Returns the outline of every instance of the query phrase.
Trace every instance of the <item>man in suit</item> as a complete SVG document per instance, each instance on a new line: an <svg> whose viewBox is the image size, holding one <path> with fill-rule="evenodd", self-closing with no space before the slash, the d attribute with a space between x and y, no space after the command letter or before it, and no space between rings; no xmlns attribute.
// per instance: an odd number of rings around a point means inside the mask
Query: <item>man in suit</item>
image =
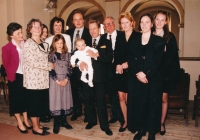
<svg viewBox="0 0 200 140"><path fill-rule="evenodd" d="M116 68L114 64L113 63L111 64L113 65L109 65L108 70L109 68L108 72L109 72L107 76L108 80L107 81L106 87L107 95L108 93L111 108L112 116L110 120L109 119L109 123L115 123L116 121L120 121L118 122L123 123L123 117L119 103L119 100L117 91L115 85L115 81L114 77L116 73ZM115 45L117 35L119 35L123 32L115 30L115 21L113 17L109 16L105 18L103 23L104 25L104 29L108 32L101 36L105 38L106 38L111 41L113 53L114 55ZM114 59L113 59L112 63L114 61ZM114 56L112 57L114 58Z"/></svg>
<svg viewBox="0 0 200 140"><path fill-rule="evenodd" d="M72 51L71 49L72 54L76 51L75 42L77 38L81 38L85 40L87 46L91 41L92 39L90 34L88 28L84 27L84 16L80 11L76 11L73 13L72 20L75 27L66 31L66 34L70 35L72 44ZM72 121L74 121L79 117L82 115L82 97L81 93L82 81L80 80L81 74L81 73L78 67L74 67L73 70L70 80L71 80L72 93L73 97L73 107L74 113L71 118ZM86 121L86 117L85 120L83 121Z"/></svg>
<svg viewBox="0 0 200 140"><path fill-rule="evenodd" d="M100 24L99 22L95 20L91 20L90 22L89 20L89 30L90 34L92 37L92 41L91 41L89 46L92 46L98 50L98 54L95 54L93 51L89 50L87 52L89 56L91 56L92 60L92 64L94 71L93 82L94 86L93 88L89 87L87 83L83 83L83 97L85 104L86 114L88 119L88 123L85 128L90 129L97 124L97 119L94 102L94 95L95 95L98 119L99 119L100 125L101 130L105 132L108 135L112 135L112 131L109 128L108 117L106 103L105 97L106 89L106 84L107 76L106 78L108 68L107 68L112 62L113 56L113 52L111 44L111 42L105 38L101 37L99 33L100 33ZM80 69L82 70L88 66L83 62L81 62L80 65Z"/></svg>

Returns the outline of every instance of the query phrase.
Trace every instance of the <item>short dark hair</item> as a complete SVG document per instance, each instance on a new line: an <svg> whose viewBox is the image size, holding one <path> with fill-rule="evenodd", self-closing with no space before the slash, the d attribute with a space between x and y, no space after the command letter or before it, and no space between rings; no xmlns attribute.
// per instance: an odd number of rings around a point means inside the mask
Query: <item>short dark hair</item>
<svg viewBox="0 0 200 140"><path fill-rule="evenodd" d="M101 25L99 21L97 20L91 20L88 22L89 24L96 23L98 28L102 27L99 25Z"/></svg>
<svg viewBox="0 0 200 140"><path fill-rule="evenodd" d="M149 17L151 21L152 25L154 23L153 16L149 13L145 13L144 15L143 13L139 20L138 29L140 31L141 31L140 22L141 24L141 19L145 16Z"/></svg>
<svg viewBox="0 0 200 140"><path fill-rule="evenodd" d="M7 27L7 31L5 32L9 35L7 36L12 36L13 35L13 31L14 33L15 31L20 29L21 28L23 27L19 24L15 22L11 22Z"/></svg>
<svg viewBox="0 0 200 140"><path fill-rule="evenodd" d="M32 29L33 23L37 22L40 23L41 29L42 31L43 25L42 27L42 22L38 19L33 19L35 18L31 19L27 25L27 30L26 28L27 35L30 39L32 37L32 33L29 31Z"/></svg>
<svg viewBox="0 0 200 140"><path fill-rule="evenodd" d="M72 22L73 20L73 16L76 14L81 14L84 21L84 17L85 18L82 12L80 11L75 10L74 12L73 10L72 17Z"/></svg>
<svg viewBox="0 0 200 140"><path fill-rule="evenodd" d="M50 21L50 34L54 35L54 29L53 31L54 23L57 22L61 22L62 26L61 34L62 33L64 33L64 20L63 19L56 16Z"/></svg>

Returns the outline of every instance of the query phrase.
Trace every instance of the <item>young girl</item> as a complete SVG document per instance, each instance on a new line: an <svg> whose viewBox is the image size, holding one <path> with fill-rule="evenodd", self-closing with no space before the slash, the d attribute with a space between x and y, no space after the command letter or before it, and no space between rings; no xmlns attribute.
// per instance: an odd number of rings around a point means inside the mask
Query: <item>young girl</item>
<svg viewBox="0 0 200 140"><path fill-rule="evenodd" d="M180 67L178 52L178 48L177 44L176 39L173 33L169 32L168 23L168 15L166 11L162 11L160 10L155 14L154 19L154 24L153 33L156 35L163 37L167 43L165 47L165 52L164 65L164 69L163 67L165 74L164 78L163 91L162 108L161 127L160 134L163 135L166 133L165 126L165 120L167 112L168 106L168 94L173 88L174 90L179 79L179 75Z"/></svg>
<svg viewBox="0 0 200 140"><path fill-rule="evenodd" d="M72 112L72 108L73 104L72 99L71 88L70 81L70 77L72 69L70 62L70 55L67 48L64 37L60 34L58 34L54 36L50 50L49 58L49 62L53 63L52 64L52 69L50 73L50 86L49 90L50 104L50 110L51 114L54 118L54 125L53 132L57 134L58 133L60 128L60 124L67 129L72 129L72 126L67 123L66 119L66 115Z"/></svg>

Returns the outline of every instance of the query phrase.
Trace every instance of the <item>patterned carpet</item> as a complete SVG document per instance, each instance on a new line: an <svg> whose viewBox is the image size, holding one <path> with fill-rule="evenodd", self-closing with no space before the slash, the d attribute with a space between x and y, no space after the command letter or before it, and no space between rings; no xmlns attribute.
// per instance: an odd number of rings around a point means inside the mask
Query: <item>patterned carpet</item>
<svg viewBox="0 0 200 140"><path fill-rule="evenodd" d="M61 128L59 135L67 136L73 138L83 140L132 140L135 134L133 134L127 130L126 131L122 133L118 132L118 130L120 126L119 122L110 125L110 129L114 132L112 136L108 136L102 131L100 129L99 125L97 125L90 130L86 130L85 128L86 124L83 121L84 117L82 116L78 118L78 120L72 122L70 119L71 116L67 117L69 123L73 126L73 130L66 130L65 128ZM167 132L164 136L160 136L160 134L156 134L156 140L200 140L200 127L195 127L195 123L192 119L192 114L193 102L190 102L189 107L189 116L188 127L185 126L185 121L183 116L179 115L175 115L169 114L167 117L166 124L166 128ZM17 130L16 125L16 121L14 117L10 117L8 107L5 102L2 95L1 97L0 95L0 123L14 125L11 129L15 129L18 134L22 135ZM51 127L50 132L52 133L53 124L53 120L52 119L50 123L44 123L41 125L46 126ZM0 136L3 134L1 124L0 126ZM147 134L146 136L141 140L146 140L147 138ZM50 140L47 136L43 137L47 140ZM54 135L55 134L50 134L49 137ZM108 107L108 112L110 112L110 110ZM39 140L40 136L37 136ZM5 140L3 139L0 137L1 140Z"/></svg>

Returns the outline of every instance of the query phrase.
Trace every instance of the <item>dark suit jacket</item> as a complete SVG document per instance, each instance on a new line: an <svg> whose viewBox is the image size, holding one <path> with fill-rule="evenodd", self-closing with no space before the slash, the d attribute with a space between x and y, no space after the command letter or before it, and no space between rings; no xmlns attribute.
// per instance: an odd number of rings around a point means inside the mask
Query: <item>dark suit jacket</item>
<svg viewBox="0 0 200 140"><path fill-rule="evenodd" d="M87 46L89 46L90 43L91 45L92 39L92 38L89 32L89 29L85 27L84 26L83 32L81 38L85 40ZM71 40L72 44L73 47L74 43L73 45L73 40L74 32L75 28L73 28L68 30L67 29L66 34L70 35Z"/></svg>
<svg viewBox="0 0 200 140"><path fill-rule="evenodd" d="M106 78L108 66L111 65L113 57L113 52L112 48L111 43L109 40L102 37L100 37L100 39L96 47L97 51L98 49L99 57L97 57L97 60L92 59L92 64L94 71L93 82L106 82L107 78ZM92 41L91 41L89 46L92 46Z"/></svg>
<svg viewBox="0 0 200 140"><path fill-rule="evenodd" d="M116 67L113 62L112 65L110 65L108 69L111 69L111 72L114 74L116 71ZM115 48L116 50L117 43L116 45L117 42L117 38L118 40L119 36L122 36L120 35L124 33L121 31L116 30L117 32L116 40L115 44ZM101 36L106 39L107 39L107 34L109 33L106 33ZM115 50L113 50L113 58L115 57L114 54L115 56L114 52Z"/></svg>

